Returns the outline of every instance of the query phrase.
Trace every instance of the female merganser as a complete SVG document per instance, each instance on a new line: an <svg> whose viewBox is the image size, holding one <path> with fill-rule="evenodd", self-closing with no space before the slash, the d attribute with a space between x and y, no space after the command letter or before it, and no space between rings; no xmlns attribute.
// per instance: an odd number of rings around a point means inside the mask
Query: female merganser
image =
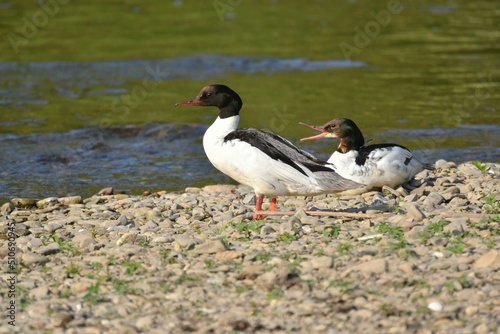
<svg viewBox="0 0 500 334"><path fill-rule="evenodd" d="M336 171L344 177L366 185L365 190L386 185L393 188L410 180L418 173L425 169L434 169L433 165L422 163L413 156L409 149L396 144L377 144L365 146L366 143L360 130L352 120L344 118L337 118L321 126L314 126L303 123L299 123L321 132L319 135L301 139L302 141L323 138L340 138L341 140L337 150L332 154L328 161L337 167Z"/></svg>
<svg viewBox="0 0 500 334"><path fill-rule="evenodd" d="M333 166L294 146L287 140L269 131L255 128L244 128L238 129L239 117L239 112L242 106L242 101L238 94L225 85L210 85L203 88L197 97L192 100L178 103L175 105L215 106L219 108L219 115L213 124L207 130L203 138L203 144L206 155L210 161L217 169L241 183L252 187L256 194L256 211L262 211L263 196L267 196L272 198L269 210L276 211L276 197L282 195L314 195L337 192L360 187L358 183L343 178L336 173ZM264 218L255 214L254 219Z"/></svg>

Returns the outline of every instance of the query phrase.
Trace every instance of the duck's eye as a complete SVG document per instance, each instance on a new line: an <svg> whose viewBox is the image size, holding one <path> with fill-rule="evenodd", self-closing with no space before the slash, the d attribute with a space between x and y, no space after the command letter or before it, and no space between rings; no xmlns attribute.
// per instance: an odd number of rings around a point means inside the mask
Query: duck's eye
<svg viewBox="0 0 500 334"><path fill-rule="evenodd" d="M212 93L207 93L206 95L207 97L212 96Z"/></svg>

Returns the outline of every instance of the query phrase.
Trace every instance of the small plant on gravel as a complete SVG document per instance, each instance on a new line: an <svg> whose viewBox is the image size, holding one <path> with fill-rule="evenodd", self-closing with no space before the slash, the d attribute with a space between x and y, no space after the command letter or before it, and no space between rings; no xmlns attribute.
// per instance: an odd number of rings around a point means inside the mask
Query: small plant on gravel
<svg viewBox="0 0 500 334"><path fill-rule="evenodd" d="M147 238L146 241L140 242L137 244L143 247L147 248L149 247L152 240L152 238Z"/></svg>
<svg viewBox="0 0 500 334"><path fill-rule="evenodd" d="M495 238L491 236L487 238L489 239L488 240L486 244L487 248L491 250L492 249L494 248L496 243L495 242Z"/></svg>
<svg viewBox="0 0 500 334"><path fill-rule="evenodd" d="M299 256L295 258L293 262L289 263L288 267L291 269L295 269L299 267L300 263L306 260L304 257Z"/></svg>
<svg viewBox="0 0 500 334"><path fill-rule="evenodd" d="M500 212L500 205L499 200L496 199L496 198L498 194L497 194L492 195L491 193L487 196L482 198L485 202L487 204L483 206L483 209L487 211L490 214L499 214Z"/></svg>
<svg viewBox="0 0 500 334"><path fill-rule="evenodd" d="M458 281L462 286L464 288L468 288L472 287L472 284L468 279L466 275L461 275L458 280Z"/></svg>
<svg viewBox="0 0 500 334"><path fill-rule="evenodd" d="M170 290L171 284L167 283L165 283L160 286L160 290L162 293L166 293Z"/></svg>
<svg viewBox="0 0 500 334"><path fill-rule="evenodd" d="M465 244L461 242L453 241L451 242L455 244L455 246L446 247L445 250L447 250L452 252L455 254L462 254L464 250Z"/></svg>
<svg viewBox="0 0 500 334"><path fill-rule="evenodd" d="M403 229L399 226L392 226L388 225L385 221L375 225L375 231L379 233L387 234L393 236L401 236L403 233Z"/></svg>
<svg viewBox="0 0 500 334"><path fill-rule="evenodd" d="M50 236L46 236L42 237L42 242L44 245L51 240L59 244L59 248L62 253L70 253L75 256L79 255L81 254L79 250L75 249L74 245L72 244L71 240L63 241L56 235L53 232Z"/></svg>
<svg viewBox="0 0 500 334"><path fill-rule="evenodd" d="M283 298L284 294L282 289L278 287L276 287L267 293L266 298L267 301L274 300L278 300L282 298Z"/></svg>
<svg viewBox="0 0 500 334"><path fill-rule="evenodd" d="M110 255L110 256L106 263L108 266L116 264L115 263L115 259L116 261L115 256L116 258L115 254L114 254Z"/></svg>
<svg viewBox="0 0 500 334"><path fill-rule="evenodd" d="M256 302L251 300L250 305L252 308L252 313L249 315L253 316L262 317L264 314L260 311Z"/></svg>
<svg viewBox="0 0 500 334"><path fill-rule="evenodd" d="M322 232L323 236L337 238L341 229L341 227L339 226L325 226Z"/></svg>
<svg viewBox="0 0 500 334"><path fill-rule="evenodd" d="M293 241L296 241L297 239L298 238L294 235L287 232L285 232L278 237L277 241L279 242L283 242L288 245L289 244Z"/></svg>
<svg viewBox="0 0 500 334"><path fill-rule="evenodd" d="M255 221L247 222L243 221L236 225L235 227L237 231L241 234L247 236L245 237L250 237L252 233L252 231L256 233L260 233L260 226L261 224L259 220L253 220Z"/></svg>
<svg viewBox="0 0 500 334"><path fill-rule="evenodd" d="M421 280L416 280L412 285L419 289L429 288L431 287L428 281L424 279L419 279Z"/></svg>
<svg viewBox="0 0 500 334"><path fill-rule="evenodd" d="M25 287L21 285L18 285L17 287L17 291L19 291L19 297L18 302L19 300L19 306L22 308L26 308L30 303L32 301L29 296Z"/></svg>
<svg viewBox="0 0 500 334"><path fill-rule="evenodd" d="M131 262L127 261L123 263L122 262L122 266L127 268L126 271L129 276L132 276L135 272L141 265L141 263L139 262Z"/></svg>
<svg viewBox="0 0 500 334"><path fill-rule="evenodd" d="M415 314L417 317L421 315L428 315L432 314L432 310L430 309L426 306L421 306L423 307L418 308Z"/></svg>
<svg viewBox="0 0 500 334"><path fill-rule="evenodd" d="M340 254L343 255L347 253L351 250L352 250L354 246L348 243L344 243L337 246L337 252L338 250Z"/></svg>
<svg viewBox="0 0 500 334"><path fill-rule="evenodd" d="M413 251L406 249L402 249L398 254L403 260L408 261L409 258L412 257L417 257L416 253Z"/></svg>
<svg viewBox="0 0 500 334"><path fill-rule="evenodd" d="M319 257L324 255L324 252L322 248L321 248L315 253L313 253L313 256L317 256Z"/></svg>
<svg viewBox="0 0 500 334"><path fill-rule="evenodd" d="M240 294L248 291L252 291L253 289L253 287L251 285L245 284L241 286L235 288L234 292L238 294Z"/></svg>
<svg viewBox="0 0 500 334"><path fill-rule="evenodd" d="M367 289L363 291L367 294L370 294L380 296L382 296L386 293L382 291L372 290Z"/></svg>
<svg viewBox="0 0 500 334"><path fill-rule="evenodd" d="M177 281L178 284L182 284L186 282L199 282L201 279L198 277L194 276L190 276L188 275L184 272Z"/></svg>
<svg viewBox="0 0 500 334"><path fill-rule="evenodd" d="M437 223L432 223L426 226L426 227L424 232L419 234L419 237L422 244L426 244L430 238L432 238L435 234L443 231L445 226L449 224L449 222L445 221L441 221Z"/></svg>
<svg viewBox="0 0 500 334"><path fill-rule="evenodd" d="M217 238L222 241L226 244L228 248L232 248L233 244L228 240L227 236L222 236Z"/></svg>
<svg viewBox="0 0 500 334"><path fill-rule="evenodd" d="M101 299L99 295L100 287L100 282L96 282L89 287L87 289L87 294L82 298L86 301L91 305L94 305L98 303Z"/></svg>
<svg viewBox="0 0 500 334"><path fill-rule="evenodd" d="M66 267L66 271L65 269L66 274L71 275L76 275L80 274L80 268L74 265L73 261L71 261L70 264L70 266Z"/></svg>
<svg viewBox="0 0 500 334"><path fill-rule="evenodd" d="M394 213L399 213L400 211L400 207L397 205L393 205L388 208Z"/></svg>
<svg viewBox="0 0 500 334"><path fill-rule="evenodd" d="M98 262L92 262L91 264L92 268L96 271L101 270L103 268L103 264Z"/></svg>
<svg viewBox="0 0 500 334"><path fill-rule="evenodd" d="M214 268L215 264L215 261L211 259L207 259L205 260L204 261L205 267L206 269L210 269Z"/></svg>
<svg viewBox="0 0 500 334"><path fill-rule="evenodd" d="M388 242L389 250L392 251L393 251L408 247L408 246L412 246L414 245L410 243L403 237L397 237L396 240L398 241L394 242L390 241Z"/></svg>
<svg viewBox="0 0 500 334"><path fill-rule="evenodd" d="M340 289L340 293L342 294L349 293L351 290L350 285L353 283L350 281L343 281L335 279L331 281L330 281L326 289L328 289L334 287L339 287Z"/></svg>
<svg viewBox="0 0 500 334"><path fill-rule="evenodd" d="M456 290L454 284L454 283L455 282L447 280L449 281L447 281L443 283L442 282L442 287L446 288L450 292L452 292Z"/></svg>
<svg viewBox="0 0 500 334"><path fill-rule="evenodd" d="M59 292L59 297L62 298L69 298L75 295L69 290L63 290Z"/></svg>
<svg viewBox="0 0 500 334"><path fill-rule="evenodd" d="M490 169L490 167L485 164L484 164L479 161L472 161L472 163L476 168L484 173Z"/></svg>
<svg viewBox="0 0 500 334"><path fill-rule="evenodd" d="M272 256L273 255L265 253L262 253L258 254L255 258L256 261L264 261L264 262L269 260Z"/></svg>
<svg viewBox="0 0 500 334"><path fill-rule="evenodd" d="M130 281L120 279L116 279L112 281L113 287L113 288L117 293L122 294L133 294L138 295L140 290L129 287Z"/></svg>
<svg viewBox="0 0 500 334"><path fill-rule="evenodd" d="M289 251L285 253L280 255L279 257L283 260L285 261L289 261L295 259L297 256L298 255L294 252Z"/></svg>

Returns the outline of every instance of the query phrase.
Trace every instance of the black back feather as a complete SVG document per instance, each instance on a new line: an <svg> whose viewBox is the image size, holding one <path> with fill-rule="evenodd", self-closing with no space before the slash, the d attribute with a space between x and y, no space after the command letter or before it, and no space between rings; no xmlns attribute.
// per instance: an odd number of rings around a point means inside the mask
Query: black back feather
<svg viewBox="0 0 500 334"><path fill-rule="evenodd" d="M274 160L280 161L289 165L301 173L307 175L301 167L294 162L296 161L313 172L323 171L334 172L332 168L326 166L327 163L302 150L299 149L288 141L277 135L269 131L255 128L240 128L231 132L224 137L224 142L237 139L238 140L243 141L260 150Z"/></svg>

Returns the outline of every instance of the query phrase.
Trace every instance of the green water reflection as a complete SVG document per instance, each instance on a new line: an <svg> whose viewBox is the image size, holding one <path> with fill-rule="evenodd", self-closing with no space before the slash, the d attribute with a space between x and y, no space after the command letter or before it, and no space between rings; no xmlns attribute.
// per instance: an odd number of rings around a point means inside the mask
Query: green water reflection
<svg viewBox="0 0 500 334"><path fill-rule="evenodd" d="M166 2L148 1L98 1L74 2L62 1L57 13L27 38L24 18L41 20L43 8L34 3L6 1L0 9L2 44L1 61L27 62L50 61L92 61L170 58L185 55L208 53L235 55L264 55L274 58L304 57L315 60L348 58L368 63L368 67L325 70L321 71L266 74L229 74L216 82L228 84L242 96L244 103L241 126L265 127L295 140L311 133L308 129L298 126L297 122L323 123L335 117L348 117L354 119L368 137L392 129L452 128L462 125L499 124L500 90L499 80L500 52L500 3L496 1L396 1L390 0L313 1L184 1L179 0ZM164 80L135 105L127 115L112 112L111 105L121 94L88 94L110 87L92 83L75 97L58 96L52 81L47 79L36 87L44 97L41 103L18 105L23 96L4 96L0 108L0 133L61 132L86 126L95 126L104 121L108 125L139 123L146 121L210 123L215 110L174 108L173 103L194 97L202 86L215 80ZM449 138L429 146L460 147L471 144L458 138ZM142 83L142 79L125 78L118 86L127 93ZM1 80L0 92L16 82ZM22 81L30 83L30 71ZM393 139L405 145L405 138ZM215 8L213 3L226 4Z"/></svg>

